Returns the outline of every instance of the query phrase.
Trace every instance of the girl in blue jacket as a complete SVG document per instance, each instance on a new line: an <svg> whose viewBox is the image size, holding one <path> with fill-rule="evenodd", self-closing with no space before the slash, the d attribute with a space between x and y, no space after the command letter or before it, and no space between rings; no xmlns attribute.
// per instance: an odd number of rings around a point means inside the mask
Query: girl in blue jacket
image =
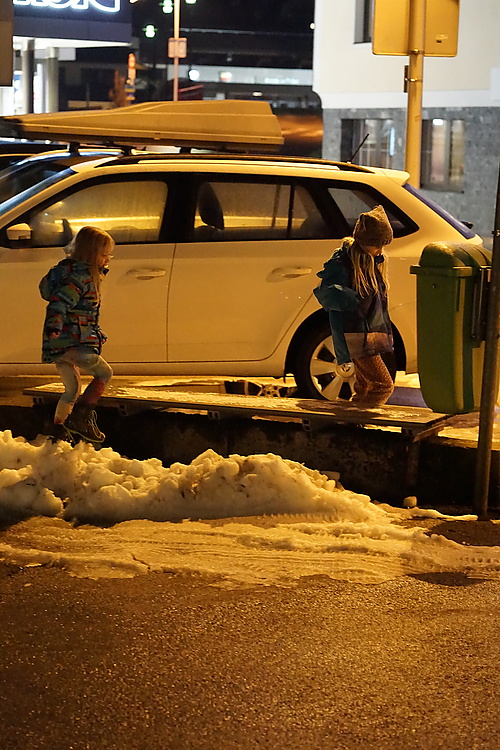
<svg viewBox="0 0 500 750"><path fill-rule="evenodd" d="M99 316L102 280L107 272L114 246L113 238L103 230L87 225L78 232L66 249L67 256L49 271L40 283L40 295L48 302L43 330L42 362L54 362L65 389L55 409L53 436L59 438L76 435L93 442L101 443L105 436L97 427L94 407L112 376L112 369L100 354L106 337L99 326ZM81 386L80 370L94 377L80 398Z"/></svg>
<svg viewBox="0 0 500 750"><path fill-rule="evenodd" d="M393 337L388 311L386 259L382 252L383 248L393 240L392 228L382 206L376 206L372 211L361 214L353 230L353 236L345 239L341 248L336 251L318 275L323 281L314 291L319 301L328 312L337 362L347 371L349 363L353 362L356 378L352 402L361 407L378 407L385 403L394 390L393 380L380 354L393 351Z"/></svg>

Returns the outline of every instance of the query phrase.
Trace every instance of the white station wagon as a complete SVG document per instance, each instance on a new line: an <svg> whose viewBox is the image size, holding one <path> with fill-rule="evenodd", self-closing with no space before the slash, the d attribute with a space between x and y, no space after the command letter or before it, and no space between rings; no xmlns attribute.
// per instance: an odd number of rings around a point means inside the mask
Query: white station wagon
<svg viewBox="0 0 500 750"><path fill-rule="evenodd" d="M340 387L326 313L320 308L313 294L319 270L352 229L359 214L381 203L393 225L394 239L388 250L390 281L390 314L394 329L397 370L416 371L416 285L409 267L417 262L425 245L433 240L481 244L481 239L467 227L430 202L408 184L407 173L310 159L229 153L180 153L110 156L75 163L0 204L0 318L4 323L0 344L0 375L51 373L50 365L40 365L42 324L45 304L38 294L38 283L47 270L62 258L65 245L83 225L94 225L109 231L117 245L103 289L101 324L108 337L103 353L117 374L220 375L247 377L293 375L301 396L336 398ZM183 102L178 105L184 112L203 103ZM218 102L239 107L258 103Z"/></svg>

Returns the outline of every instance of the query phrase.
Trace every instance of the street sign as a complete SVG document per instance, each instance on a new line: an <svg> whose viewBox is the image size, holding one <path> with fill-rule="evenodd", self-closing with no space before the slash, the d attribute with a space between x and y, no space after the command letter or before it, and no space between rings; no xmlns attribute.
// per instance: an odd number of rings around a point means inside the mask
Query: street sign
<svg viewBox="0 0 500 750"><path fill-rule="evenodd" d="M412 0L374 0L374 12L372 42L372 49L374 55L394 55L407 56L410 51L410 7ZM433 57L452 57L457 55L459 16L459 0L427 0L425 12L425 23L424 56Z"/></svg>
<svg viewBox="0 0 500 750"><path fill-rule="evenodd" d="M171 37L168 41L168 58L185 58L187 55L187 38L178 37L180 38Z"/></svg>
<svg viewBox="0 0 500 750"><path fill-rule="evenodd" d="M13 80L13 7L12 0L0 0L0 86L12 86Z"/></svg>

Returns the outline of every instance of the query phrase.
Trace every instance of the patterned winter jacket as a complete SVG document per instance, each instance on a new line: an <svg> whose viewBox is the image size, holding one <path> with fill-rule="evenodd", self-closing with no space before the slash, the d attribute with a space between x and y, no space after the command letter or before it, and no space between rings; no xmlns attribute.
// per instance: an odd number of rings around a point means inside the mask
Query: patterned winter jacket
<svg viewBox="0 0 500 750"><path fill-rule="evenodd" d="M42 351L42 362L53 362L66 350L80 346L85 346L100 354L102 346L106 338L99 326L99 302L96 287L87 263L70 258L65 258L52 268L41 281L39 287L42 298L48 302L43 330ZM51 332L59 332L59 337L50 338Z"/></svg>
<svg viewBox="0 0 500 750"><path fill-rule="evenodd" d="M383 255L375 256L375 269L379 290L372 289L368 295L360 296L353 290L353 267L348 252L348 244L344 243L324 265L323 270L316 275L323 280L314 292L319 302L328 313L337 361L341 364L360 358L393 351L393 335L388 310L387 290L378 266L384 259Z"/></svg>

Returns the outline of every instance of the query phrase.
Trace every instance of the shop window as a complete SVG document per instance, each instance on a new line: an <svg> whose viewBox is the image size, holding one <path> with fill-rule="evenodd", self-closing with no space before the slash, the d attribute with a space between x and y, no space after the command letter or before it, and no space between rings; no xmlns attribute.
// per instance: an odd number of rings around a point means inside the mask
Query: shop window
<svg viewBox="0 0 500 750"><path fill-rule="evenodd" d="M429 189L447 191L463 191L464 187L465 124L463 120L454 119L448 120L433 118L435 119L422 121L421 187Z"/></svg>
<svg viewBox="0 0 500 750"><path fill-rule="evenodd" d="M392 168L395 153L396 133L393 120L387 119L346 119L341 122L341 161L350 161L368 166L376 166L386 168Z"/></svg>
<svg viewBox="0 0 500 750"><path fill-rule="evenodd" d="M355 11L355 20L354 43L368 43L372 41L373 15L373 10L374 0L356 0Z"/></svg>

